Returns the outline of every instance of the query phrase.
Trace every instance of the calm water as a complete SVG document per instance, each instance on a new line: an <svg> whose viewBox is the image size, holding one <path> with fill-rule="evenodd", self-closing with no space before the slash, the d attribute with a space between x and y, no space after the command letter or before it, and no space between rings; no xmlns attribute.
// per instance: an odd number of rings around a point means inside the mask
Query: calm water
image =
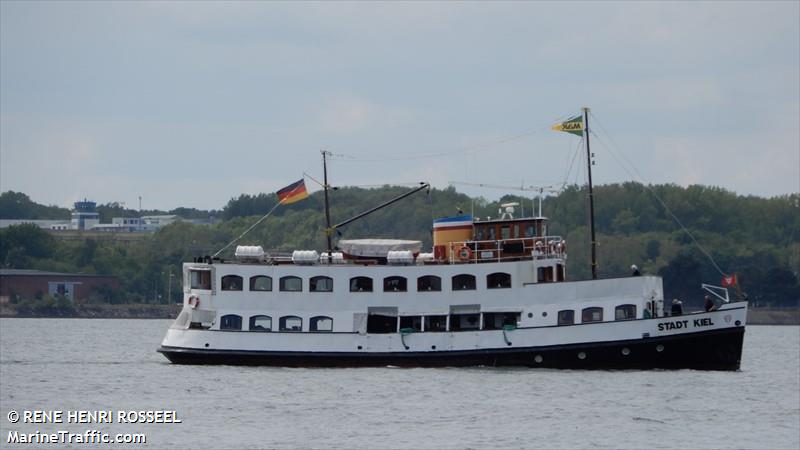
<svg viewBox="0 0 800 450"><path fill-rule="evenodd" d="M10 430L31 433L64 430L81 434L90 428L109 433L146 433L147 445L72 445L76 448L394 448L800 448L800 327L748 326L741 372L657 371L567 371L511 369L306 369L174 366L155 351L169 322L160 320L44 319L0 319L0 448L36 448L44 446L5 444ZM7 418L9 411L42 410L176 410L183 424L11 424Z"/></svg>

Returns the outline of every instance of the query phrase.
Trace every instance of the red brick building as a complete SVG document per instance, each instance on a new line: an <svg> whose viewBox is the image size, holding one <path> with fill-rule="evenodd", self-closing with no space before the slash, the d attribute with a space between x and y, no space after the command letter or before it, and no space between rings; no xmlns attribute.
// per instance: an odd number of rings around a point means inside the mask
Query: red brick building
<svg viewBox="0 0 800 450"><path fill-rule="evenodd" d="M98 288L103 287L113 290L119 290L119 282L116 276L110 276L86 274L75 274L15 269L0 269L0 303L6 303L15 298L32 299L47 294L54 296L60 294L72 301L87 299Z"/></svg>

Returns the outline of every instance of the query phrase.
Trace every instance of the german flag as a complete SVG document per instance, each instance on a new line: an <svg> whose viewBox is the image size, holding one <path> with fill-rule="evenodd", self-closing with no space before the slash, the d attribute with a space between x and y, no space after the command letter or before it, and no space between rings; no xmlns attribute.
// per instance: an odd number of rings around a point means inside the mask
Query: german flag
<svg viewBox="0 0 800 450"><path fill-rule="evenodd" d="M305 199L309 196L303 179L302 179L294 183L277 191L276 193L279 199L279 203L286 205Z"/></svg>

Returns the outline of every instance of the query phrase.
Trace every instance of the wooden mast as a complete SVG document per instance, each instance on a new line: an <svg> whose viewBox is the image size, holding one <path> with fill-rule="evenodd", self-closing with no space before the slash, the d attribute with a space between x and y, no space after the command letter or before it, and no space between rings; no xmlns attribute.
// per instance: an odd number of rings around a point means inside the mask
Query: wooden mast
<svg viewBox="0 0 800 450"><path fill-rule="evenodd" d="M329 201L329 195L328 193L329 187L327 175L327 170L326 157L330 153L322 149L323 165L323 177L324 199L325 209L326 227L327 249L329 261L330 262L332 258L332 234L333 230L331 227Z"/></svg>
<svg viewBox="0 0 800 450"><path fill-rule="evenodd" d="M591 243L591 265L592 279L597 279L597 261L596 248L597 246L595 230L594 213L593 192L591 166L592 166L592 155L590 151L589 124L588 117L589 107L582 107L584 123L583 136L584 134L587 156L588 191Z"/></svg>

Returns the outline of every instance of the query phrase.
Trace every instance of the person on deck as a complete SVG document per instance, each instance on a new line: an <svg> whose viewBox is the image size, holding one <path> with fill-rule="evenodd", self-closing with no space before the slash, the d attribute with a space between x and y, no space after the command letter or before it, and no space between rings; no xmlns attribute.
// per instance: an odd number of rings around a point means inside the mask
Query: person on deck
<svg viewBox="0 0 800 450"><path fill-rule="evenodd" d="M679 299L675 298L672 301L671 312L671 316L678 316L682 315L683 311L682 307L682 303Z"/></svg>
<svg viewBox="0 0 800 450"><path fill-rule="evenodd" d="M709 295L705 295L705 302L704 307L706 312L708 312L716 310L716 305Z"/></svg>
<svg viewBox="0 0 800 450"><path fill-rule="evenodd" d="M633 265L631 266L632 276L640 276L641 274L637 266L635 265Z"/></svg>

